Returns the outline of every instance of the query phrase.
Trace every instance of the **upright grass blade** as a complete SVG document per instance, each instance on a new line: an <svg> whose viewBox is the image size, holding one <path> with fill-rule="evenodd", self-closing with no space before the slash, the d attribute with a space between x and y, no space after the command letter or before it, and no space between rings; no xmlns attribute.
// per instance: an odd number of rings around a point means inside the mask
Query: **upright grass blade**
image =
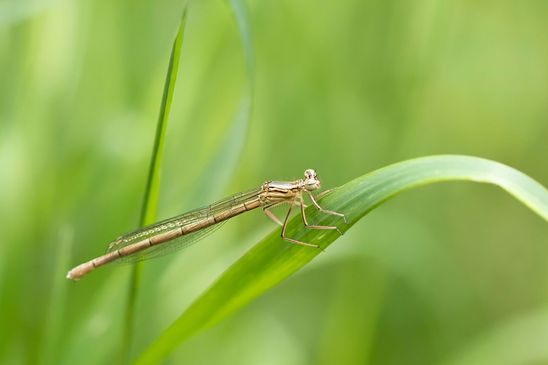
<svg viewBox="0 0 548 365"><path fill-rule="evenodd" d="M140 226L144 226L152 223L156 220L157 206L159 194L160 178L160 170L166 129L172 102L178 70L181 49L186 21L187 7L185 5L174 42L172 47L164 88L156 130L155 138L143 202L140 220ZM140 277L142 269L142 263L138 263L133 266L130 281L129 292L121 350L122 358L123 363L127 363L130 357L134 318L137 293L140 283Z"/></svg>
<svg viewBox="0 0 548 365"><path fill-rule="evenodd" d="M236 114L233 118L230 126L214 155L204 169L196 185L196 191L193 196L205 197L203 196L217 196L221 194L223 189L227 184L233 173L243 151L248 132L253 108L254 88L254 55L251 30L247 6L243 0L228 0L238 29L240 39L243 49L245 63L246 79L246 85L241 94L238 109ZM211 171L215 171L215 179L211 180Z"/></svg>
<svg viewBox="0 0 548 365"><path fill-rule="evenodd" d="M228 0L229 4L231 8L235 18L243 48L246 67L246 71L249 83L249 87L252 89L254 85L254 55L252 39L252 35L247 6L243 0Z"/></svg>
<svg viewBox="0 0 548 365"><path fill-rule="evenodd" d="M39 358L39 364L43 365L59 363L58 358L60 339L63 327L62 324L63 313L65 309L66 283L57 279L63 275L69 263L70 251L74 241L73 229L65 226L60 229L59 236L59 243L55 248L55 254L51 256L55 259L54 275L52 277L52 283L49 301L46 306L47 312L42 339L42 345Z"/></svg>
<svg viewBox="0 0 548 365"><path fill-rule="evenodd" d="M160 335L138 359L135 363L140 365L160 363L177 345L198 331L215 324L266 291L298 270L328 247L339 235L333 231L303 230L300 217L294 217L290 222L287 230L288 236L306 242L313 242L320 245L322 249L314 249L290 244L281 240L279 230L275 230L245 254L217 279L215 283L208 289ZM475 157L448 155L421 158L401 162L362 176L343 185L321 200L321 205L329 209L345 213L348 220L347 226L336 217L319 213L312 207L306 208L310 220L322 225L338 225L343 232L347 230L370 211L388 199L406 190L416 187L446 181L470 181L497 185L512 195L544 219L548 221L548 191L539 183L517 170L496 162Z"/></svg>

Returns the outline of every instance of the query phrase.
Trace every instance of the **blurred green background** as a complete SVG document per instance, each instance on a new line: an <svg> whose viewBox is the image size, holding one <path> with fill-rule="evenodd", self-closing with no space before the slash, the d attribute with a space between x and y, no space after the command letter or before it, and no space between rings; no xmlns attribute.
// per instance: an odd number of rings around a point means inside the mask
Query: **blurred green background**
<svg viewBox="0 0 548 365"><path fill-rule="evenodd" d="M234 131L234 121L247 84L243 49L230 5L222 0L204 0L191 2L179 76L166 142L158 218L165 218L272 179L300 178L305 168L317 168L324 187L333 187L387 164L419 156L444 153L468 154L493 159L517 168L546 185L548 180L548 1L405 1L357 0L329 1L247 0L255 61L253 108L249 125ZM70 267L103 253L109 240L137 226L169 53L183 4L176 0L116 0L0 0L0 326L0 364L111 364L118 352L128 289L129 265L115 265L101 269L75 285L63 277ZM409 191L375 210L303 270L222 323L180 345L167 364L528 364L548 364L548 230L544 221L508 195L493 187L464 183L449 183ZM186 252L146 262L138 300L133 355L137 355L201 292L237 258L275 226L258 212L240 217ZM227 145L230 153L218 155L226 134L240 136Z"/></svg>

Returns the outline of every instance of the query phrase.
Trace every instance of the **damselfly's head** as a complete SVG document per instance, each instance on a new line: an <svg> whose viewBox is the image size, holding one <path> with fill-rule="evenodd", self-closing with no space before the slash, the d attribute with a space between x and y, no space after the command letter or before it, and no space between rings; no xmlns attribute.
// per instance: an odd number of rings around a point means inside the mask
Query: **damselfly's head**
<svg viewBox="0 0 548 365"><path fill-rule="evenodd" d="M315 170L311 169L307 169L304 173L304 181L303 179L305 189L309 191L312 191L320 188L320 182L317 177Z"/></svg>

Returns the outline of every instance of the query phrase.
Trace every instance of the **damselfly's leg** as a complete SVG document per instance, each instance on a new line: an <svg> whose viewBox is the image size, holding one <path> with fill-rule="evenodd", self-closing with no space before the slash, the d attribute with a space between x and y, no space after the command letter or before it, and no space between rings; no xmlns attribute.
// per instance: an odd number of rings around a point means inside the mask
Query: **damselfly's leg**
<svg viewBox="0 0 548 365"><path fill-rule="evenodd" d="M283 224L280 220L270 209L274 207L279 204L271 204L273 205L265 206L263 209L263 211L266 215L268 217L277 224L281 226L283 226Z"/></svg>
<svg viewBox="0 0 548 365"><path fill-rule="evenodd" d="M285 219L283 223L281 235L282 239L283 239L289 242L300 245L310 247L319 248L319 245L304 242L300 241L287 237L286 237L285 233L288 220L295 202L295 201L296 200L292 199L287 213Z"/></svg>
<svg viewBox="0 0 548 365"><path fill-rule="evenodd" d="M337 230L337 231L341 236L343 232L340 231L338 227L334 226L313 225L308 224L308 222L306 216L302 197L300 197L299 201L303 223L305 227L306 228L322 230Z"/></svg>
<svg viewBox="0 0 548 365"><path fill-rule="evenodd" d="M316 197L318 200L329 194L335 190L335 188L331 188L331 189L326 190L322 192Z"/></svg>
<svg viewBox="0 0 548 365"><path fill-rule="evenodd" d="M321 212L328 214L337 216L342 217L345 223L348 223L346 218L344 214L333 211L328 210L324 209L320 206L319 205L310 191L306 191L306 192L310 198L314 206Z"/></svg>

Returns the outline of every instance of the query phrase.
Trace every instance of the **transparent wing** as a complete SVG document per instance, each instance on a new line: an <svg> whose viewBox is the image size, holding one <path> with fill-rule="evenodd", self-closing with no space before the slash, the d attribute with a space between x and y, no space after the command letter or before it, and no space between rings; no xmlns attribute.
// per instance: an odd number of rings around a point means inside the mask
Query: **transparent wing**
<svg viewBox="0 0 548 365"><path fill-rule="evenodd" d="M109 244L107 249L107 253L117 250L148 238L184 227L209 218L214 215L231 209L255 197L261 192L261 187L231 196L205 207L200 208L156 223L131 232L121 236ZM140 261L164 255L180 249L188 247L200 239L211 233L220 227L224 221L208 226L200 230L145 249L128 256L123 257L118 261L127 262L133 262Z"/></svg>

